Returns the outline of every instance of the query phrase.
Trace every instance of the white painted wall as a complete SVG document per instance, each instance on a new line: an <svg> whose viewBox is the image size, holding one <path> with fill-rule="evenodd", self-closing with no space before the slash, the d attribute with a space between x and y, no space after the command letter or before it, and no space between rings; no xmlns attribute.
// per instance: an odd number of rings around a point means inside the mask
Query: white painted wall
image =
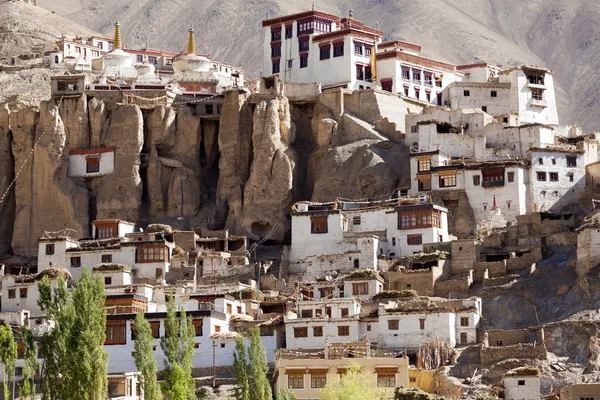
<svg viewBox="0 0 600 400"><path fill-rule="evenodd" d="M540 377L527 376L525 377L511 377L505 376L503 380L505 389L505 400L538 400L540 397Z"/></svg>
<svg viewBox="0 0 600 400"><path fill-rule="evenodd" d="M97 177L112 174L114 171L114 151L107 152L102 152L82 154L73 154L69 155L69 161L68 176L75 177ZM90 156L100 156L99 172L93 173L87 173L86 170L87 167L86 158Z"/></svg>

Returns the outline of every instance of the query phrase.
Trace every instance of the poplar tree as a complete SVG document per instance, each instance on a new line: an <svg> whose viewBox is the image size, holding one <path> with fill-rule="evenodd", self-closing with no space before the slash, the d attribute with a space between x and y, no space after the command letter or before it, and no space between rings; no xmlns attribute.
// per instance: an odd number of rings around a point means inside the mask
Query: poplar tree
<svg viewBox="0 0 600 400"><path fill-rule="evenodd" d="M0 361L4 366L3 387L4 399L10 399L10 391L9 386L14 379L15 362L18 355L18 351L17 346L11 326L6 321L0 328Z"/></svg>
<svg viewBox="0 0 600 400"><path fill-rule="evenodd" d="M54 328L42 336L42 353L44 357L44 382L42 394L44 399L79 400L105 400L107 385L107 368L108 358L104 349L106 320L104 284L99 276L94 276L85 268L82 277L75 285L71 294L67 289L65 280L59 276L57 287L53 288L47 275L38 285L40 294L39 306L55 324Z"/></svg>
<svg viewBox="0 0 600 400"><path fill-rule="evenodd" d="M267 375L269 368L265 348L260 337L260 331L257 327L250 330L250 345L248 349L249 369L249 379L251 383L250 388L250 398L254 400L272 400L272 390Z"/></svg>
<svg viewBox="0 0 600 400"><path fill-rule="evenodd" d="M135 352L134 357L137 369L141 374L141 381L140 385L144 394L144 400L161 400L162 398L159 385L157 379L157 367L154 355L154 338L152 334L152 330L150 324L146 319L143 313L138 313L135 318L134 327L135 338L134 345Z"/></svg>
<svg viewBox="0 0 600 400"><path fill-rule="evenodd" d="M164 374L165 380L162 391L168 400L196 400L195 381L192 376L192 371L193 367L192 360L194 354L195 332L191 317L187 317L185 311L181 311L179 319L177 316L176 306L173 297L167 302L167 317L165 321L165 334L161 339L161 347L165 355L164 366Z"/></svg>
<svg viewBox="0 0 600 400"><path fill-rule="evenodd" d="M234 359L233 363L233 367L236 378L236 387L235 400L250 400L250 385L248 373L249 365L246 356L246 351L243 339L243 337L239 336L235 339L236 348L233 355Z"/></svg>
<svg viewBox="0 0 600 400"><path fill-rule="evenodd" d="M28 398L36 393L35 375L38 368L37 355L37 346L34 337L33 332L29 327L29 321L27 320L26 324L23 326L21 335L24 347L24 358L25 362L24 375L24 381L19 392L19 397L23 400Z"/></svg>
<svg viewBox="0 0 600 400"><path fill-rule="evenodd" d="M369 374L361 372L359 364L351 363L342 378L338 376L331 378L320 392L320 399L323 400L380 400L387 399L387 395L386 390L377 386L377 380L374 374Z"/></svg>

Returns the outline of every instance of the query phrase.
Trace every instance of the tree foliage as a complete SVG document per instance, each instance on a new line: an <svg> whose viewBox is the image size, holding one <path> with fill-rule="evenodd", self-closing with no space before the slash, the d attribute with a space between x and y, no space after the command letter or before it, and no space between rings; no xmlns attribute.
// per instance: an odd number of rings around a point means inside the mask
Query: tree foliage
<svg viewBox="0 0 600 400"><path fill-rule="evenodd" d="M375 375L371 374L361 373L359 364L350 364L344 375L333 377L320 392L321 400L381 400L387 398L387 394L385 389L377 387L377 383Z"/></svg>
<svg viewBox="0 0 600 400"><path fill-rule="evenodd" d="M192 371L193 367L192 360L194 354L195 332L191 317L187 317L185 311L182 310L178 319L176 307L173 297L167 302L167 317L165 321L165 334L161 339L161 347L165 355L164 366L164 373L165 381L163 385L162 391L168 400L192 400L196 398L195 393L195 382L192 376Z"/></svg>
<svg viewBox="0 0 600 400"><path fill-rule="evenodd" d="M293 390L291 389L280 389L279 393L277 395L277 400L297 400L297 398Z"/></svg>
<svg viewBox="0 0 600 400"><path fill-rule="evenodd" d="M10 399L10 391L9 387L14 378L15 362L17 358L18 354L17 346L11 326L6 321L0 328L0 361L4 366L3 387L4 399Z"/></svg>
<svg viewBox="0 0 600 400"><path fill-rule="evenodd" d="M107 379L107 355L104 349L106 320L104 284L99 276L94 276L85 268L82 277L76 284L71 294L67 289L64 279L58 278L56 287L52 287L50 280L47 276L38 284L40 296L38 303L41 309L46 312L48 318L54 321L55 327L43 335L41 339L44 362L44 381L42 393L44 399L79 400L102 400L106 397Z"/></svg>
<svg viewBox="0 0 600 400"><path fill-rule="evenodd" d="M161 400L162 397L157 379L157 369L156 360L154 356L154 339L151 327L149 323L142 312L136 315L134 326L135 339L134 344L135 351L134 356L136 366L141 374L141 386L145 400Z"/></svg>
<svg viewBox="0 0 600 400"><path fill-rule="evenodd" d="M269 368L265 348L260 337L260 332L258 328L254 328L250 330L250 345L248 349L250 390L250 398L254 400L272 400L272 393L270 384L268 380L267 375Z"/></svg>
<svg viewBox="0 0 600 400"><path fill-rule="evenodd" d="M236 347L233 355L234 359L233 363L233 367L236 378L236 387L235 400L250 400L250 385L248 373L248 362L246 356L246 351L243 339L240 335L235 339Z"/></svg>
<svg viewBox="0 0 600 400"><path fill-rule="evenodd" d="M26 324L23 326L21 335L24 348L24 357L25 361L24 376L24 381L19 392L19 397L23 400L28 398L36 393L35 375L38 368L37 355L37 347L33 333L33 332L29 327L29 321L27 320Z"/></svg>

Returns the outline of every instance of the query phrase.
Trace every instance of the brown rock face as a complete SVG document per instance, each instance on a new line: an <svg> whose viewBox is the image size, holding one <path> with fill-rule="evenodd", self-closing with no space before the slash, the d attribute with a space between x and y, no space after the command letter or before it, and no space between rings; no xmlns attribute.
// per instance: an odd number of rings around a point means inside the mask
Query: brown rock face
<svg viewBox="0 0 600 400"><path fill-rule="evenodd" d="M67 138L69 149L76 149L87 148L91 145L88 118L88 110L87 97L83 95L77 99L65 98L67 99L62 99L60 109L59 107L60 117L63 122L65 134Z"/></svg>
<svg viewBox="0 0 600 400"><path fill-rule="evenodd" d="M13 251L18 255L30 255L37 254L37 240L46 231L50 232L62 230L66 228L73 229L72 237L85 236L88 230L88 190L67 177L68 156L67 137L58 107L53 101L41 102L39 116L34 110L26 109L11 114L11 128L13 132L13 152L17 168L24 163L26 163L17 181L15 189L15 196L17 207L14 226L12 245ZM35 144L33 155L29 156Z"/></svg>
<svg viewBox="0 0 600 400"><path fill-rule="evenodd" d="M120 105L111 113L110 124L106 137L100 144L104 147L115 147L115 165L114 174L92 179L92 187L96 196L97 214L97 219L112 218L119 218L137 222L142 204L142 183L139 172L140 166L140 153L142 149L144 139L143 126L143 117L139 108L134 105Z"/></svg>
<svg viewBox="0 0 600 400"><path fill-rule="evenodd" d="M6 192L14 177L14 159L12 153L11 146L12 140L9 122L10 118L10 112L7 106L0 110L0 255L5 254L9 251L11 243L13 228L15 209L15 204L14 187Z"/></svg>
<svg viewBox="0 0 600 400"><path fill-rule="evenodd" d="M96 148L100 147L100 143L104 141L107 131L108 111L104 102L99 101L95 98L92 98L88 103L88 116L90 128L90 137L91 147Z"/></svg>
<svg viewBox="0 0 600 400"><path fill-rule="evenodd" d="M263 100L258 103L254 112L253 137L253 150L254 156L251 167L249 178L244 190L243 205L241 217L238 222L240 230L249 237L256 239L262 238L271 233L274 240L282 240L286 230L285 221L293 200L293 179L296 160L296 154L289 146L289 141L292 125L290 119L288 102L286 98L276 98L269 100Z"/></svg>

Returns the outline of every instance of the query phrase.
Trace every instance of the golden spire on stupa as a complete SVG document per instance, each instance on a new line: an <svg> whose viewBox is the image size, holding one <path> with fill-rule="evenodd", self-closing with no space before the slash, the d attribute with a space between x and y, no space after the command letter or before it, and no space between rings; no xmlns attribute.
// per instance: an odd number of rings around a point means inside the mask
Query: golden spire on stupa
<svg viewBox="0 0 600 400"><path fill-rule="evenodd" d="M120 27L120 23L118 22L117 21L115 25L114 40L113 49L121 49L122 47L121 36Z"/></svg>
<svg viewBox="0 0 600 400"><path fill-rule="evenodd" d="M190 54L194 54L196 50L194 30L192 26L190 25L188 37L187 53Z"/></svg>

